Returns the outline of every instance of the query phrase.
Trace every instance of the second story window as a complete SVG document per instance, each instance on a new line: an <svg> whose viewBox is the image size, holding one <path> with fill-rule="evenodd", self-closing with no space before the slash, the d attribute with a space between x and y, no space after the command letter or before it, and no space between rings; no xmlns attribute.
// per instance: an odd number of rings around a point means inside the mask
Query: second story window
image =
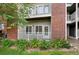
<svg viewBox="0 0 79 59"><path fill-rule="evenodd" d="M46 5L44 7L44 13L49 13L49 7L50 6Z"/></svg>
<svg viewBox="0 0 79 59"><path fill-rule="evenodd" d="M36 12L35 8L32 8L32 6L29 10L29 14L32 15L36 14Z"/></svg>
<svg viewBox="0 0 79 59"><path fill-rule="evenodd" d="M29 14L33 14L33 9L31 7L29 10Z"/></svg>
<svg viewBox="0 0 79 59"><path fill-rule="evenodd" d="M37 9L37 14L43 14L44 12L44 7L42 6L38 6Z"/></svg>
<svg viewBox="0 0 79 59"><path fill-rule="evenodd" d="M50 11L50 6L46 4L47 5L39 5L31 7L30 6L29 13L31 15L37 15L48 14Z"/></svg>

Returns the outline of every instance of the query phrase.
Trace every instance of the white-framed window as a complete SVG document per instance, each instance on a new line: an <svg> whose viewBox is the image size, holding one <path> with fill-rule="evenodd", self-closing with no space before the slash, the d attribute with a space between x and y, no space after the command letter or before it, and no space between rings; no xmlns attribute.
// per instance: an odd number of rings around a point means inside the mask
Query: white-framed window
<svg viewBox="0 0 79 59"><path fill-rule="evenodd" d="M33 7L29 8L29 14L33 14L33 8L31 8Z"/></svg>
<svg viewBox="0 0 79 59"><path fill-rule="evenodd" d="M36 34L39 33L37 34L42 34L42 26L36 26L36 32L35 30Z"/></svg>
<svg viewBox="0 0 79 59"><path fill-rule="evenodd" d="M44 14L44 6L37 6L36 9L37 10L37 14Z"/></svg>
<svg viewBox="0 0 79 59"><path fill-rule="evenodd" d="M30 7L29 10L29 14L31 15L35 15L36 13L36 9L32 7Z"/></svg>
<svg viewBox="0 0 79 59"><path fill-rule="evenodd" d="M47 35L48 35L48 26L45 26L44 29L44 34Z"/></svg>
<svg viewBox="0 0 79 59"><path fill-rule="evenodd" d="M47 5L42 5L30 7L29 10L29 14L32 15L37 15L44 14L48 14L50 10L49 5L45 4Z"/></svg>
<svg viewBox="0 0 79 59"><path fill-rule="evenodd" d="M49 7L50 6L46 5L44 7L44 13L47 13L45 14L49 13Z"/></svg>
<svg viewBox="0 0 79 59"><path fill-rule="evenodd" d="M32 34L32 26L26 26L26 34Z"/></svg>

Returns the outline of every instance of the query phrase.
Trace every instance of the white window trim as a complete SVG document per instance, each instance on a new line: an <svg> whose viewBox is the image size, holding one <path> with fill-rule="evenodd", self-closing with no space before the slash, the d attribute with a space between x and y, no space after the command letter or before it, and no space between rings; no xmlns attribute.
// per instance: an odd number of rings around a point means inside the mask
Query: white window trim
<svg viewBox="0 0 79 59"><path fill-rule="evenodd" d="M29 26L27 27L31 26L32 28L31 27L31 32L27 31L29 32L26 32L26 34L32 34L33 30L33 29L32 25L28 25L25 27ZM29 28L27 29L29 30Z"/></svg>
<svg viewBox="0 0 79 59"><path fill-rule="evenodd" d="M48 4L44 4L46 5L39 5L35 6L29 8L29 12L30 10L30 8L32 8L32 12L34 13L30 14L30 12L29 15L38 15L49 14L50 12L50 5ZM43 7L43 11L42 9L43 13L38 12L40 13L37 12L39 7ZM45 7L48 6L48 13L45 13Z"/></svg>
<svg viewBox="0 0 79 59"><path fill-rule="evenodd" d="M36 35L37 34L42 34L43 32L43 26L41 25L35 25L34 27ZM36 31L36 26L41 26L42 28L42 32L39 32L39 30L38 31L37 33ZM37 28L39 29L39 27Z"/></svg>
<svg viewBox="0 0 79 59"><path fill-rule="evenodd" d="M49 36L48 35L49 35L49 26L44 26L44 35ZM45 31L45 27L48 27L48 32L46 32ZM47 33L47 35L46 34Z"/></svg>

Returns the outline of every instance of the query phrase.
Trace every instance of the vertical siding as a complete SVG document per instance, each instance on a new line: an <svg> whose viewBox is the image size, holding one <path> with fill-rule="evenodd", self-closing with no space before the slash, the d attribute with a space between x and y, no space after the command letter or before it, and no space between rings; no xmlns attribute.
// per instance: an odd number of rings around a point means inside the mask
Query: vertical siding
<svg viewBox="0 0 79 59"><path fill-rule="evenodd" d="M22 27L19 26L18 29L18 39L23 39L21 38L26 39L27 35L26 34L26 26Z"/></svg>
<svg viewBox="0 0 79 59"><path fill-rule="evenodd" d="M49 20L51 19L41 20L41 19L40 20L37 19L36 21L34 20L34 21L31 21L27 24L33 26L33 31L32 34L29 34L29 39L38 38L38 39L44 39L45 38L46 39L45 37L43 37L43 34L40 34L38 35L36 34L36 32L34 32L35 31L34 26L36 26L36 25L41 25L42 26L48 25L49 26L49 32L51 32L51 25ZM25 27L19 27L19 29L18 29L18 39L24 38L23 39L28 39L28 34L26 34L26 26ZM49 33L49 40L51 38L51 34ZM48 38L47 39L48 39Z"/></svg>

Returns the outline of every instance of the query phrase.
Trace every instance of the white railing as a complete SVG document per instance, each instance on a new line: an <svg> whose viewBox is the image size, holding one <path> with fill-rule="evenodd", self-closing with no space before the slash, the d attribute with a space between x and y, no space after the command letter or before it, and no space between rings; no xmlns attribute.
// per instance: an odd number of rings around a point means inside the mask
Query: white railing
<svg viewBox="0 0 79 59"><path fill-rule="evenodd" d="M75 11L72 15L71 13L71 21L75 20L76 13Z"/></svg>
<svg viewBox="0 0 79 59"><path fill-rule="evenodd" d="M70 21L76 20L75 19L75 12L72 14L67 16L67 20Z"/></svg>
<svg viewBox="0 0 79 59"><path fill-rule="evenodd" d="M29 17L37 17L46 16L50 16L51 14L51 5L50 4L46 5L42 4L44 5L38 6L34 6L29 9Z"/></svg>
<svg viewBox="0 0 79 59"><path fill-rule="evenodd" d="M70 15L67 15L67 23L71 23L75 22L76 16L75 18L76 14L75 16L76 13L75 12Z"/></svg>

